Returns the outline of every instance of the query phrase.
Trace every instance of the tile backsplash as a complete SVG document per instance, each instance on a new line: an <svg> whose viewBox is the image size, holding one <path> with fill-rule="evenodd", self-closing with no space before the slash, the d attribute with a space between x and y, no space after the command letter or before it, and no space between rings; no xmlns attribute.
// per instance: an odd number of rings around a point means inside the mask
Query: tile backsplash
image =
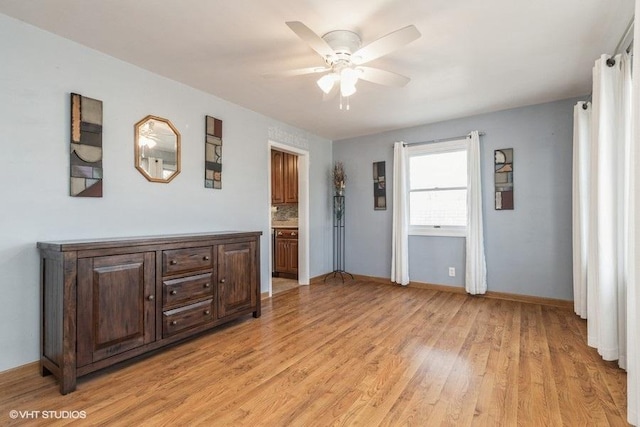
<svg viewBox="0 0 640 427"><path fill-rule="evenodd" d="M298 219L298 204L287 204L285 205L272 206L272 221L289 221Z"/></svg>

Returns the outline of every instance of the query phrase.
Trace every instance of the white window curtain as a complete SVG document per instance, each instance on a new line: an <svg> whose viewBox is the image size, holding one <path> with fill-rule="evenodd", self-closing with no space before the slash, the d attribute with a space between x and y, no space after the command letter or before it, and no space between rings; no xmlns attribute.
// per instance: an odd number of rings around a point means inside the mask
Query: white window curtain
<svg viewBox="0 0 640 427"><path fill-rule="evenodd" d="M579 102L574 108L573 158L572 200L573 214L572 220L573 226L573 282L574 312L584 319L587 319L587 273L589 190L589 159L591 128L591 103Z"/></svg>
<svg viewBox="0 0 640 427"><path fill-rule="evenodd" d="M640 79L636 78L632 85L632 136L629 147L628 160L631 171L628 190L630 211L627 219L629 225L628 258L627 305L627 421L633 425L640 426L640 281L640 227L638 223L640 219L640 197L636 196L636 192L640 190L640 131ZM634 47L633 68L637 73L640 68L639 46L640 36L640 25L634 25ZM635 16L640 16L640 1L636 1Z"/></svg>
<svg viewBox="0 0 640 427"><path fill-rule="evenodd" d="M629 260L630 193L631 107L631 59L628 53L611 58L604 55L596 61L593 71L593 103L584 110L582 102L576 105L574 111L574 174L573 190L574 308L577 314L587 318L588 345L595 347L604 360L618 360L619 367L626 368L627 358L626 310L627 298L627 286L631 264Z"/></svg>
<svg viewBox="0 0 640 427"><path fill-rule="evenodd" d="M468 168L467 191L467 213L468 217L467 226L466 245L465 288L468 293L473 294L484 294L487 290L487 275L484 246L483 229L482 204L481 177L481 167L479 140L479 131L474 131L469 134L467 156Z"/></svg>
<svg viewBox="0 0 640 427"><path fill-rule="evenodd" d="M407 192L408 188L407 181L408 154L403 142L395 142L394 147L393 190L393 209L392 242L391 281L405 286L409 284L408 247L408 207Z"/></svg>
<svg viewBox="0 0 640 427"><path fill-rule="evenodd" d="M629 193L629 202L631 209L628 219L629 227L629 248L628 252L629 270L627 285L627 403L628 411L627 420L631 425L640 426L640 280L640 226L637 225L640 220L640 197L636 197L636 191L640 191L640 156L639 152L640 146L640 82L634 81L633 86L633 111L632 124L633 128L632 137L628 160L633 172L630 178ZM636 60L634 55L634 69L640 70L640 59ZM636 29L636 40L640 40L640 25ZM640 13L640 3L638 1L636 13Z"/></svg>
<svg viewBox="0 0 640 427"><path fill-rule="evenodd" d="M629 207L626 195L630 170L625 167L630 135L631 69L629 56L625 54L614 57L614 66L607 64L609 57L604 55L596 61L593 72L593 102L589 176L589 191L587 279L588 286L587 309L588 344L596 349L605 360L618 360L621 367L626 367L626 281L627 225L625 221Z"/></svg>

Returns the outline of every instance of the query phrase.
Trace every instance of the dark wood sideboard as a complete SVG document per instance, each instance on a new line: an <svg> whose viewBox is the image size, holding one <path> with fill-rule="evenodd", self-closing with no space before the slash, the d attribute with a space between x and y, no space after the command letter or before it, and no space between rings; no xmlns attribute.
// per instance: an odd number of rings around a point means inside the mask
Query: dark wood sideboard
<svg viewBox="0 0 640 427"><path fill-rule="evenodd" d="M40 366L42 375L52 374L59 380L61 393L66 394L75 390L78 377L187 338L241 316L252 313L255 318L260 316L260 232L221 232L176 235L49 242L38 242L41 258L41 301L42 321Z"/></svg>

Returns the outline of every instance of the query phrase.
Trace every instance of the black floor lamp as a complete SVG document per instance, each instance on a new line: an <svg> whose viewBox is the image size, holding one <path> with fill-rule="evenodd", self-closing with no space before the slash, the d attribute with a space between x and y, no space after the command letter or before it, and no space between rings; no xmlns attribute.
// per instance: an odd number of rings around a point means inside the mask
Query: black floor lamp
<svg viewBox="0 0 640 427"><path fill-rule="evenodd" d="M345 270L345 202L344 189L346 177L341 163L336 163L332 173L334 185L336 193L333 197L333 271L324 276L324 282L329 277L335 278L338 274L344 283L344 276L347 275L353 280L354 276Z"/></svg>

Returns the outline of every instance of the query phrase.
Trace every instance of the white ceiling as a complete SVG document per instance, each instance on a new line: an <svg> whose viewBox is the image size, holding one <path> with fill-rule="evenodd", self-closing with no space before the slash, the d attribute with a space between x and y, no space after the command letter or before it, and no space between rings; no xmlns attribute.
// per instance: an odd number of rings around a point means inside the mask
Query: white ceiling
<svg viewBox="0 0 640 427"><path fill-rule="evenodd" d="M333 140L583 95L590 93L592 63L600 54L613 52L633 15L634 1L628 0L251 0L0 0L0 12L255 111ZM366 64L412 77L405 88L390 88L363 81L358 83L358 92L351 98L351 111L339 111L337 98L323 103L321 90L315 85L318 74L267 80L261 75L275 71L323 65L322 59L285 25L285 21L300 21L320 35L332 30L345 29L358 32L365 44L404 26L414 24L422 34L421 38L393 53Z"/></svg>

